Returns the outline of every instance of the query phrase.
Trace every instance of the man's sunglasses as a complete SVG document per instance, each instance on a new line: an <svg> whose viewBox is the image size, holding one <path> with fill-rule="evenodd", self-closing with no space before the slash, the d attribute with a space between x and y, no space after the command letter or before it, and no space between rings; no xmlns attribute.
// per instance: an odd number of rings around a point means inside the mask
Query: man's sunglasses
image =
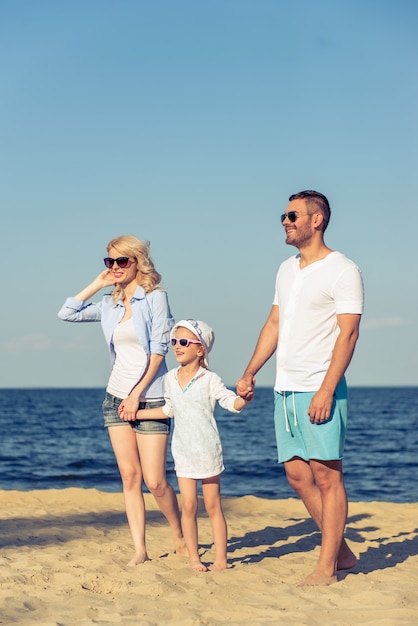
<svg viewBox="0 0 418 626"><path fill-rule="evenodd" d="M282 214L280 219L281 219L282 224L287 217L291 223L294 223L298 218L299 217L295 211L290 211L286 213L284 213Z"/></svg>
<svg viewBox="0 0 418 626"><path fill-rule="evenodd" d="M291 223L294 223L299 217L303 217L305 215L298 215L297 212L293 211L289 211L289 212L282 214L281 217L280 217L282 224L287 217ZM313 215L313 213L308 213L307 216L309 216Z"/></svg>
<svg viewBox="0 0 418 626"><path fill-rule="evenodd" d="M104 258L104 263L107 268L111 269L116 261L118 267L122 268L126 268L131 260L129 257L119 257L115 259L114 259L110 257L106 257L108 258Z"/></svg>
<svg viewBox="0 0 418 626"><path fill-rule="evenodd" d="M196 340L193 340L185 338L181 338L177 339L178 338L172 338L171 341L171 346L176 346L178 342L180 346L185 347L189 347L190 344L201 344L201 342Z"/></svg>

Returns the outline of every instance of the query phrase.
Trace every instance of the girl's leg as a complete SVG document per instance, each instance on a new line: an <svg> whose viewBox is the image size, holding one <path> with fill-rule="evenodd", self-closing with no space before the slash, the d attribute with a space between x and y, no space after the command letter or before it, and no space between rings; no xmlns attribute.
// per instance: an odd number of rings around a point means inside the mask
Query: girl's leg
<svg viewBox="0 0 418 626"><path fill-rule="evenodd" d="M207 567L201 562L198 550L198 539L197 516L198 507L197 486L197 480L189 478L178 477L178 481L181 495L182 509L182 525L184 537L189 555L190 564L192 568L198 571L207 571Z"/></svg>
<svg viewBox="0 0 418 626"><path fill-rule="evenodd" d="M205 506L210 519L214 539L215 551L215 561L209 569L214 570L223 570L227 568L227 525L222 508L220 490L220 475L202 480L202 488Z"/></svg>
<svg viewBox="0 0 418 626"><path fill-rule="evenodd" d="M137 434L136 435L137 446L145 483L155 499L160 509L169 523L172 532L175 549L178 555L186 556L187 552L182 532L177 498L173 488L168 482L166 476L166 459L168 440L168 435L160 433L156 434Z"/></svg>
<svg viewBox="0 0 418 626"><path fill-rule="evenodd" d="M122 480L126 512L129 526L134 544L135 552L133 558L129 561L128 565L133 566L149 560L146 548L145 533L145 506L142 491L142 472L137 449L135 433L129 425L123 426L111 426L108 428L110 440L112 445Z"/></svg>

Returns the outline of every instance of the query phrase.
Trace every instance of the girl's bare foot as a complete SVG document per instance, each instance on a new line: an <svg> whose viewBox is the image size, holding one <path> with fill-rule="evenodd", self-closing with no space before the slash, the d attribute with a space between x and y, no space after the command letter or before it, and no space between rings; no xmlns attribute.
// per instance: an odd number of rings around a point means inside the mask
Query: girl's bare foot
<svg viewBox="0 0 418 626"><path fill-rule="evenodd" d="M201 572L205 572L209 570L208 569L200 560L198 560L190 562L190 566L193 570Z"/></svg>
<svg viewBox="0 0 418 626"><path fill-rule="evenodd" d="M315 571L298 584L297 586L328 586L337 582L337 578L335 575L329 576L323 573L319 572L315 570Z"/></svg>
<svg viewBox="0 0 418 626"><path fill-rule="evenodd" d="M143 551L136 553L128 563L128 566L133 567L137 565L151 560L148 556L148 555L146 551Z"/></svg>
<svg viewBox="0 0 418 626"><path fill-rule="evenodd" d="M211 565L209 566L209 570L212 571L220 571L224 570L228 568L228 565L226 561L222 561L218 562L216 561Z"/></svg>

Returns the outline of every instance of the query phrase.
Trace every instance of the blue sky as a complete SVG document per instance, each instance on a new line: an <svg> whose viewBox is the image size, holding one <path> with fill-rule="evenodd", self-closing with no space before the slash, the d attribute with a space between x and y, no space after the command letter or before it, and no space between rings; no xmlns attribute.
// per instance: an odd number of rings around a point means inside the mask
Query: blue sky
<svg viewBox="0 0 418 626"><path fill-rule="evenodd" d="M350 385L418 385L418 313L417 264L418 80L418 6L414 0L296 0L292 2L277 0L70 0L3 0L0 4L0 193L4 270L0 332L0 387L105 386L110 364L99 325L64 324L56 315L66 296L75 294L100 272L107 242L118 234L132 234L151 242L151 251L166 288L174 316L202 318L214 327L216 338L210 366L232 385L244 370L271 305L276 268L295 250L286 246L279 218L292 193L312 187L328 195L333 211L325 242L355 260L363 271L367 302L359 343L347 377ZM273 360L258 376L258 384L273 385Z"/></svg>

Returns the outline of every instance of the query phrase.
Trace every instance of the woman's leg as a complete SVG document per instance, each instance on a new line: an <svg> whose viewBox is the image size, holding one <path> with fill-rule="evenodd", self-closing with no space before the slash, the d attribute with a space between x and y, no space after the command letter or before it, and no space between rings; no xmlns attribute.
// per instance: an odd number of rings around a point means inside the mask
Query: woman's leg
<svg viewBox="0 0 418 626"><path fill-rule="evenodd" d="M202 488L205 506L210 519L214 539L215 549L215 561L209 569L214 570L223 570L227 568L227 525L222 508L220 490L220 475L202 480Z"/></svg>
<svg viewBox="0 0 418 626"><path fill-rule="evenodd" d="M128 565L133 566L149 560L146 548L145 531L145 506L142 491L142 473L136 441L136 436L130 425L118 426L108 427L110 439L119 469L122 481L126 512L135 550L133 558L129 561Z"/></svg>
<svg viewBox="0 0 418 626"><path fill-rule="evenodd" d="M160 509L169 523L172 532L175 549L179 555L186 556L187 554L182 532L177 498L174 489L168 482L166 476L166 459L168 440L168 435L160 433L158 434L140 434L136 434L138 451L145 483L155 499Z"/></svg>
<svg viewBox="0 0 418 626"><path fill-rule="evenodd" d="M180 490L182 507L182 526L184 537L189 554L190 566L197 571L207 571L207 567L201 562L198 547L198 538L197 515L198 508L197 485L197 480L189 478L178 477L178 481Z"/></svg>

